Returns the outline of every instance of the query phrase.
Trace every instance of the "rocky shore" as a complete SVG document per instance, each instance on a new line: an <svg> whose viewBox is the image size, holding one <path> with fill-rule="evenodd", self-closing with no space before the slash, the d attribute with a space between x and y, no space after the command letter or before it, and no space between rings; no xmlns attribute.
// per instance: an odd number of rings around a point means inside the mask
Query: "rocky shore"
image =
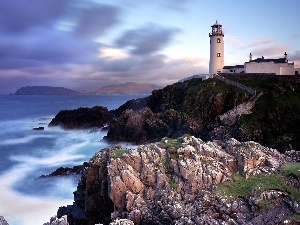
<svg viewBox="0 0 300 225"><path fill-rule="evenodd" d="M283 167L291 158L281 154L277 150L268 148L254 142L240 142L232 138L226 142L203 142L201 139L186 135L177 139L164 138L159 142L140 146L137 150L119 147L104 149L97 153L91 158L87 172L82 177L77 189L74 193L74 205L63 207L58 210L58 218L67 215L68 224L81 225L108 224L117 219L127 219L136 224L289 224L298 224L300 211L299 199L300 179L293 174L285 174Z"/></svg>

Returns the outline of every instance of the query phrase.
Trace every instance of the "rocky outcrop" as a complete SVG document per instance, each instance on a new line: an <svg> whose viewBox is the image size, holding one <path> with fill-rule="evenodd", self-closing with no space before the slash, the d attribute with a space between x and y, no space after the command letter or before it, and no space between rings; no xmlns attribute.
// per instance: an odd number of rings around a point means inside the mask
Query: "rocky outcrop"
<svg viewBox="0 0 300 225"><path fill-rule="evenodd" d="M43 224L44 225L69 225L69 223L67 221L67 216L62 216L61 218L57 218L56 216L53 217L49 220L51 221Z"/></svg>
<svg viewBox="0 0 300 225"><path fill-rule="evenodd" d="M0 225L9 225L3 216L0 216Z"/></svg>
<svg viewBox="0 0 300 225"><path fill-rule="evenodd" d="M198 136L205 140L210 140L209 133L210 128L214 123L218 115L222 114L239 104L250 98L249 94L220 81L214 79L203 81L200 79L193 79L188 81L167 86L163 89L153 91L151 95L144 100L139 106L134 108L132 103L128 108L121 106L122 110L118 115L113 121L107 134L107 140L112 141L123 141L137 143L147 143L159 140L164 137L168 137L175 138L187 134Z"/></svg>
<svg viewBox="0 0 300 225"><path fill-rule="evenodd" d="M61 110L52 120L49 124L49 126L60 126L66 129L80 129L101 128L108 125L111 121L112 119L107 108L105 107L99 106L95 106L91 108L81 108L73 110Z"/></svg>
<svg viewBox="0 0 300 225"><path fill-rule="evenodd" d="M100 223L109 224L112 220L121 219L131 220L135 224L256 224L279 224L289 219L294 213L300 213L300 207L292 194L283 189L272 189L271 183L267 189L256 186L244 195L234 197L225 195L218 186L235 182L234 176L238 175L247 179L258 176L272 176L279 173L281 165L286 162L286 158L276 150L264 147L254 142L240 142L232 138L225 143L219 142L205 142L192 136L184 136L178 139L165 138L158 142L153 144L141 146L137 149L125 149L120 147L105 149L97 153L91 158L90 163L85 179L84 188L86 218L79 223L74 220L68 223L73 224L95 224Z"/></svg>
<svg viewBox="0 0 300 225"><path fill-rule="evenodd" d="M167 86L159 90L154 90L149 97L129 101L114 111L101 110L91 113L92 109L84 109L61 111L49 125L60 125L66 128L83 128L100 127L104 125L109 125L106 140L113 142L129 142L137 144L142 144L157 141L164 137L176 138L186 134L194 135L206 141L218 140L225 141L234 138L240 141L247 141L252 140L264 145L278 149L282 152L300 149L300 133L298 124L300 124L300 110L298 102L300 101L300 84L297 79L291 78L296 76L257 76L245 75L227 75L223 78L219 76L215 79L210 79L203 81L199 79L193 79Z"/></svg>

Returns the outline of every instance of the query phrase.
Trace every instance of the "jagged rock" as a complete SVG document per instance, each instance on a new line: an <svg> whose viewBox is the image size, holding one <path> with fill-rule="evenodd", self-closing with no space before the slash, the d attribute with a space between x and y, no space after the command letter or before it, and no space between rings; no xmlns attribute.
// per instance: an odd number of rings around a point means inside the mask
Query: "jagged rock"
<svg viewBox="0 0 300 225"><path fill-rule="evenodd" d="M0 225L9 225L3 216L0 216Z"/></svg>
<svg viewBox="0 0 300 225"><path fill-rule="evenodd" d="M125 219L116 219L116 220L110 223L110 225L134 225L134 224L131 220Z"/></svg>
<svg viewBox="0 0 300 225"><path fill-rule="evenodd" d="M287 151L284 153L288 160L291 161L296 162L300 162L300 151L290 150L292 151Z"/></svg>
<svg viewBox="0 0 300 225"><path fill-rule="evenodd" d="M277 190L261 191L255 190L248 196L235 199L225 198L214 192L216 185L225 181L232 182L232 175L238 173L246 178L263 173L276 173L286 160L277 150L268 148L253 142L240 142L234 139L224 142L204 142L200 139L192 136L185 136L176 140L164 139L160 142L149 145L141 145L138 150L130 149L124 149L120 147L105 149L95 154L89 162L90 166L85 177L85 204L85 218L79 223L74 216L73 224L93 224L99 223L108 224L113 221L121 218L131 220L135 225L142 224L259 224L263 221L268 221L269 225L281 223L290 216L300 211L300 205L286 192Z"/></svg>
<svg viewBox="0 0 300 225"><path fill-rule="evenodd" d="M54 171L49 174L45 175L41 175L38 179L43 178L59 176L63 176L78 175L82 176L81 175L86 172L87 167L90 166L86 162L81 165L75 166L71 168L67 167L60 167Z"/></svg>
<svg viewBox="0 0 300 225"><path fill-rule="evenodd" d="M69 225L69 223L67 221L67 216L63 216L60 218L58 218L55 216L50 219L50 224L49 222L47 223L42 224L44 225Z"/></svg>
<svg viewBox="0 0 300 225"><path fill-rule="evenodd" d="M74 129L101 128L107 126L111 121L112 119L107 108L105 107L99 106L95 106L91 108L81 108L73 110L61 110L52 120L49 124L49 126L60 126L66 129Z"/></svg>

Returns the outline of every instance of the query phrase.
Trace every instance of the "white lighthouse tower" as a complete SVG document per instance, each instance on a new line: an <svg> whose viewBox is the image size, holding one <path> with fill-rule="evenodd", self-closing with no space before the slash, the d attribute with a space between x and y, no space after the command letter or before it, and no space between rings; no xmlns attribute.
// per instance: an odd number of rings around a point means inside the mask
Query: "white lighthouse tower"
<svg viewBox="0 0 300 225"><path fill-rule="evenodd" d="M216 74L222 72L222 70L224 66L224 42L223 40L224 34L222 30L222 25L218 24L217 20L215 24L211 26L212 30L210 34L209 32L210 42L210 54L209 69L209 73L212 74Z"/></svg>

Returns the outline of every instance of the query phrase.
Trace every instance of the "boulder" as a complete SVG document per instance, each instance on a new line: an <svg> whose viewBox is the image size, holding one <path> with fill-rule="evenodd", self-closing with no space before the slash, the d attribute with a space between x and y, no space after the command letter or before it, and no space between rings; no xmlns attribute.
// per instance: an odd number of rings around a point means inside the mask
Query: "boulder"
<svg viewBox="0 0 300 225"><path fill-rule="evenodd" d="M66 129L80 129L101 128L107 126L111 121L112 119L107 108L105 107L99 106L95 106L91 108L81 108L73 110L61 110L52 120L49 124L49 126L60 126Z"/></svg>

